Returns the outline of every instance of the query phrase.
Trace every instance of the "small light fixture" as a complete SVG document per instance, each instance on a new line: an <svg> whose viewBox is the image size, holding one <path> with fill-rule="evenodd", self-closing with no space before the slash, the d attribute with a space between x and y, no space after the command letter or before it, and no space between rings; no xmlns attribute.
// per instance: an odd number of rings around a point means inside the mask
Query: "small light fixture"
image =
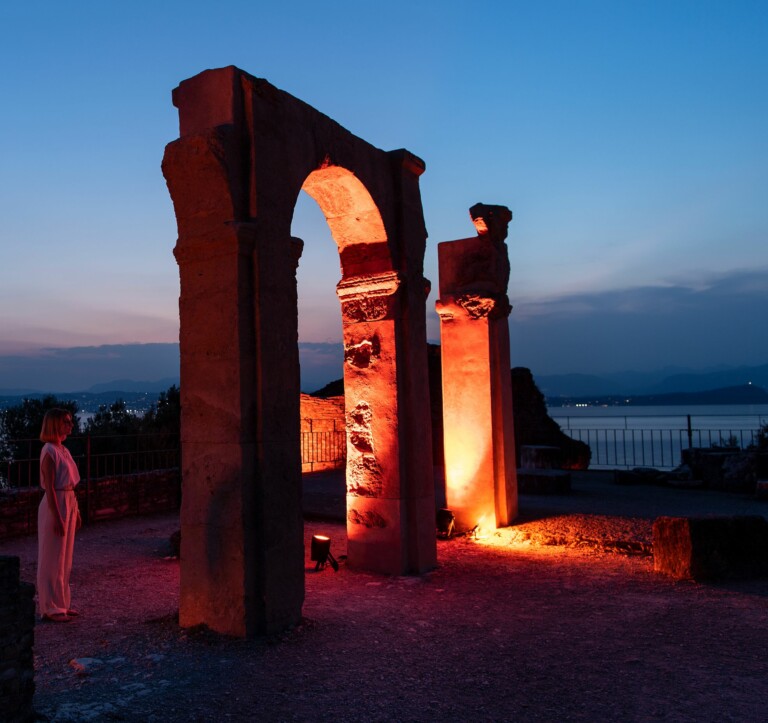
<svg viewBox="0 0 768 723"><path fill-rule="evenodd" d="M437 511L436 524L438 537L449 539L452 535L454 531L455 521L455 515L450 509L442 508Z"/></svg>
<svg viewBox="0 0 768 723"><path fill-rule="evenodd" d="M483 526L485 518L485 515L480 517L477 523L467 534L474 539L477 540L483 539L487 537L487 533L485 527Z"/></svg>
<svg viewBox="0 0 768 723"><path fill-rule="evenodd" d="M328 562L336 572L340 569L337 561L330 551L330 538L324 535L313 535L311 542L311 560L316 562L315 571L323 570Z"/></svg>

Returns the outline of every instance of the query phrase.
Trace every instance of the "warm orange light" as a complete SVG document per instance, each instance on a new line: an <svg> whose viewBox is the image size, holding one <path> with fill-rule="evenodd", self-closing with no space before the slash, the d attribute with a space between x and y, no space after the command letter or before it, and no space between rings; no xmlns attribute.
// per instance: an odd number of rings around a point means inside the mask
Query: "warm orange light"
<svg viewBox="0 0 768 723"><path fill-rule="evenodd" d="M474 535L475 539L480 540L487 538L491 532L487 525L486 519L486 515L482 515L478 520L474 530Z"/></svg>
<svg viewBox="0 0 768 723"><path fill-rule="evenodd" d="M475 375L471 374L472 366L471 359L463 371L454 371L452 387L444 391L444 436L446 472L445 477L447 506L455 512L457 520L457 530L465 532L471 530L479 518L484 518L495 526L494 470L493 464L491 424L488 388L478 383ZM465 359L471 352L465 351Z"/></svg>
<svg viewBox="0 0 768 723"><path fill-rule="evenodd" d="M438 244L440 296L436 306L441 322L441 351L446 505L455 512L457 532L477 532L478 519L484 518L487 529L508 524L517 512L508 327L506 318L510 310L506 289L509 278L507 250L504 244L511 213L506 207L477 204L469 210L479 236Z"/></svg>
<svg viewBox="0 0 768 723"><path fill-rule="evenodd" d="M451 507L455 505L463 507L470 505L475 497L475 481L485 460L487 443L482 437L464 436L455 433L451 430L446 430L445 434L446 454L446 481Z"/></svg>

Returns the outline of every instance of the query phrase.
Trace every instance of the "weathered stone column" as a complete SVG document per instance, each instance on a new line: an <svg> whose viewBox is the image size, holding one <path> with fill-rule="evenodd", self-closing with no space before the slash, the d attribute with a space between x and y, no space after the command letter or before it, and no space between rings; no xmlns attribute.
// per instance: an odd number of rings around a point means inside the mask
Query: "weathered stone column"
<svg viewBox="0 0 768 723"><path fill-rule="evenodd" d="M242 171L247 148L231 100L216 106L217 94L234 85L229 73L195 77L173 95L181 116L182 138L168 145L162 165L175 207L179 232L175 253L180 273L180 316L182 447L181 572L180 625L205 624L223 634L247 636L279 630L300 620L304 591L304 563L299 434L299 369L297 341L296 268L302 242L290 237L290 224L248 217L248 196L243 192ZM224 122L229 108L230 123L211 128L203 111L219 111Z"/></svg>
<svg viewBox="0 0 768 723"><path fill-rule="evenodd" d="M418 415L410 414L405 393L392 393L412 375L421 373L427 357L409 360L408 345L403 342L403 308L406 304L402 278L395 272L386 273L342 280L337 289L342 306L345 353L345 395L347 434L347 529L349 561L353 566L389 574L423 572L435 567L434 486L430 455L431 444L428 435L424 446L419 447L420 436L428 433L423 421L428 399L424 385L415 397L423 406Z"/></svg>
<svg viewBox="0 0 768 723"><path fill-rule="evenodd" d="M467 531L476 527L493 528L509 524L517 516L517 496L508 322L510 307L507 295L509 263L505 240L511 213L506 207L477 204L469 210L478 232L476 237L438 244L440 297L436 306L441 320L441 343L446 493L447 506L455 513L457 531Z"/></svg>

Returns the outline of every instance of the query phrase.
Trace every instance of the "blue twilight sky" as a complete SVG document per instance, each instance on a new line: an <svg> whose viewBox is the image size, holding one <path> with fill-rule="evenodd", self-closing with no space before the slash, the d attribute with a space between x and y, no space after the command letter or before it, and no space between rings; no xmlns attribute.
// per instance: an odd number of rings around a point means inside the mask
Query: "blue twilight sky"
<svg viewBox="0 0 768 723"><path fill-rule="evenodd" d="M172 253L176 235L174 214L160 169L164 145L179 135L171 88L204 69L234 64L307 102L381 149L406 148L427 161L420 185L429 237L425 273L437 289L436 243L474 234L467 209L477 201L508 205L515 213L509 235L512 361L541 374L651 369L673 364L696 368L767 363L768 228L768 2L687 0L546 1L418 0L308 2L134 0L130 3L39 0L0 2L0 388L80 389L62 362L72 347L104 362L87 367L93 383L126 376L116 365L123 344L175 342L178 337L178 272ZM340 276L337 255L320 210L306 195L297 205L293 232L307 242L299 273L301 341L308 344L302 371L333 355L342 332L334 287ZM145 366L131 357L133 379L172 377L167 360L151 362L150 344ZM433 293L428 302L430 339L439 339Z"/></svg>

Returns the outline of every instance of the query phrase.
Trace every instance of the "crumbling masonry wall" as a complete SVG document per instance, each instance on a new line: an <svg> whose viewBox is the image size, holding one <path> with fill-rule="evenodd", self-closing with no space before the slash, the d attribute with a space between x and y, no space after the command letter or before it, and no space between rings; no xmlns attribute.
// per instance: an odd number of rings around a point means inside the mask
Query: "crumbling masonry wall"
<svg viewBox="0 0 768 723"><path fill-rule="evenodd" d="M242 636L274 630L299 621L303 599L304 554L301 509L298 330L295 274L303 243L289 235L297 195L304 189L320 205L339 249L342 277L337 287L342 309L345 355L346 422L348 431L348 552L350 565L391 574L426 571L435 565L434 504L427 370L425 304L429 286L422 274L426 237L418 181L424 163L405 150L384 152L359 139L321 113L268 83L233 67L206 71L181 83L172 96L180 117L180 138L167 146L162 166L177 215L178 237L175 254L180 269L180 321L183 491L180 620L183 626L205 623L221 632Z"/></svg>

